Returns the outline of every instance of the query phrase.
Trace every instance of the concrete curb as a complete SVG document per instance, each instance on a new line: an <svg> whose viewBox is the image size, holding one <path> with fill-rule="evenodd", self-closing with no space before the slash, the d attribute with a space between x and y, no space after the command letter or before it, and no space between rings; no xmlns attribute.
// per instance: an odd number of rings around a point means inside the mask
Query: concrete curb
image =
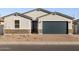
<svg viewBox="0 0 79 59"><path fill-rule="evenodd" d="M19 44L23 45L27 44L28 45L79 45L79 42L0 42L0 45L19 45L17 44L21 45Z"/></svg>

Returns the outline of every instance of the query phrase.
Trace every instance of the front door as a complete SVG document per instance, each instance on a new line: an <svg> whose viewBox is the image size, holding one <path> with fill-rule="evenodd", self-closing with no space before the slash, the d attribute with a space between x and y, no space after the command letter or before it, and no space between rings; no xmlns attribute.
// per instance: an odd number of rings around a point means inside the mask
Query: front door
<svg viewBox="0 0 79 59"><path fill-rule="evenodd" d="M38 33L38 21L32 21L32 26L31 33Z"/></svg>

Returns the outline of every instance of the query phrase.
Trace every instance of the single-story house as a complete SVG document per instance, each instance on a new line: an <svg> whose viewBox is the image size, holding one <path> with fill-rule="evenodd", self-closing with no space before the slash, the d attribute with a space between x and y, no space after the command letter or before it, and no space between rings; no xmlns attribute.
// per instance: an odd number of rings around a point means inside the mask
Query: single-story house
<svg viewBox="0 0 79 59"><path fill-rule="evenodd" d="M58 12L51 12L46 10L47 10L41 9L42 8L34 9L35 10L29 11L29 12L25 12L25 13L23 13L24 15L28 15L28 16L32 17L32 23L33 23L33 26L32 27L35 27L32 29L37 30L37 31L35 31L36 32L40 34L72 34L73 33L73 24L72 23L73 23L73 20L74 18L70 16ZM35 23L35 26L34 23ZM35 28L35 29L34 28ZM33 32L34 32L34 31Z"/></svg>
<svg viewBox="0 0 79 59"><path fill-rule="evenodd" d="M34 33L41 34L73 34L73 22L74 18L70 16L57 12L52 12L39 8L35 9L31 11L27 12L21 14L16 12L17 13L13 13L9 15L3 17L4 19L4 31L3 29L4 34L30 34Z"/></svg>

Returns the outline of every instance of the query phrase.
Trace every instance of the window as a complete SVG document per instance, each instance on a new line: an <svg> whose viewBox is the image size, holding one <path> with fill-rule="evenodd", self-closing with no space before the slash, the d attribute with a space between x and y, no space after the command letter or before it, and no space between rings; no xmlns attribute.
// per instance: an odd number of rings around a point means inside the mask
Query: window
<svg viewBox="0 0 79 59"><path fill-rule="evenodd" d="M15 20L15 28L19 28L19 20Z"/></svg>

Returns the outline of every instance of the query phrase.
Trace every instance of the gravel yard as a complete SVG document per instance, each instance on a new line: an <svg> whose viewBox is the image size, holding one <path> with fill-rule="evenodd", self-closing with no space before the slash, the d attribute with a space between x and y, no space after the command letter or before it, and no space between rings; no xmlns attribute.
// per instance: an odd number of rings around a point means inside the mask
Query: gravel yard
<svg viewBox="0 0 79 59"><path fill-rule="evenodd" d="M35 34L31 34L29 35L1 35L0 38L0 42L31 42L29 41L33 42L31 41L38 42L42 42L40 41L44 42L42 41L47 42L54 42L52 41L61 42L78 42L79 40L79 35L64 35L66 34L62 35L48 35L50 34L42 35Z"/></svg>

